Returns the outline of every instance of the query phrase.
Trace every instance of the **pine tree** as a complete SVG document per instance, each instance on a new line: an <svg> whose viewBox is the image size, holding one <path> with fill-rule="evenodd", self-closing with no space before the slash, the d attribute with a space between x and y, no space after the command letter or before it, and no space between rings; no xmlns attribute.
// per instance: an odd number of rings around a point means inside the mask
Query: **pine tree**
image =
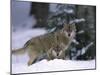
<svg viewBox="0 0 100 75"><path fill-rule="evenodd" d="M84 22L77 22L76 25L77 33L80 31L83 31L83 33L79 34L76 34L76 40L80 43L78 45L74 45L74 46L71 50L71 59L80 60L85 60L94 59L96 55L95 41L96 43L95 39L96 29L95 31L96 23L95 19L96 20L95 18L97 16L95 14L96 10L95 6L87 6L77 5L75 6L76 10L75 8L76 18L78 19L82 18L86 21Z"/></svg>
<svg viewBox="0 0 100 75"><path fill-rule="evenodd" d="M48 28L53 29L51 28L58 27L56 28L62 27L63 24L66 23L68 24L71 20L75 18L74 14L75 16L75 14L73 10L74 10L74 5L61 4L57 4L56 9L56 11L55 12L51 12L50 11L49 16L47 24L48 22Z"/></svg>

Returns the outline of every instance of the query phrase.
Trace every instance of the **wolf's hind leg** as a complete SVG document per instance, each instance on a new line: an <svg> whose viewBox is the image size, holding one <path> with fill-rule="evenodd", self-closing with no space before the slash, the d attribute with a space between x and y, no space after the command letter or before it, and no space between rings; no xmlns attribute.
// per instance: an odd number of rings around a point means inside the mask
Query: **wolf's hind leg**
<svg viewBox="0 0 100 75"><path fill-rule="evenodd" d="M29 66L36 62L37 58L35 57L31 57L28 62L28 66Z"/></svg>
<svg viewBox="0 0 100 75"><path fill-rule="evenodd" d="M28 53L29 57L28 66L32 65L37 59L38 55L38 53L34 51L29 51L29 55Z"/></svg>

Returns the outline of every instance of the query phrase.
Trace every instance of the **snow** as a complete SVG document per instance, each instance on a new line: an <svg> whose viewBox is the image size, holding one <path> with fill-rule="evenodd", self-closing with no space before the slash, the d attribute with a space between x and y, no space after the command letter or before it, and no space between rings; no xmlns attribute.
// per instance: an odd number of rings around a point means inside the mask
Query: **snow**
<svg viewBox="0 0 100 75"><path fill-rule="evenodd" d="M77 61L65 60L59 59L55 59L50 61L45 60L39 61L41 62L36 63L31 66L26 66L28 65L24 63L12 64L12 72L13 74L20 73L29 73L40 72L55 71L71 70L75 70L86 69L94 69L95 67L95 60L87 61Z"/></svg>
<svg viewBox="0 0 100 75"><path fill-rule="evenodd" d="M46 30L45 29L41 29L37 28L38 29L22 29L18 30L20 29L16 30L16 32L13 32L12 35L12 41L13 45L12 43L12 48L15 48L13 49L17 48L21 48L25 43L26 42L33 37L34 37L45 34L46 32Z"/></svg>
<svg viewBox="0 0 100 75"><path fill-rule="evenodd" d="M69 13L73 13L74 11L72 9L68 10L69 9L64 9L64 12Z"/></svg>
<svg viewBox="0 0 100 75"><path fill-rule="evenodd" d="M79 18L81 19L77 19L70 21L70 25L72 23L76 23L85 22L85 19L83 18Z"/></svg>

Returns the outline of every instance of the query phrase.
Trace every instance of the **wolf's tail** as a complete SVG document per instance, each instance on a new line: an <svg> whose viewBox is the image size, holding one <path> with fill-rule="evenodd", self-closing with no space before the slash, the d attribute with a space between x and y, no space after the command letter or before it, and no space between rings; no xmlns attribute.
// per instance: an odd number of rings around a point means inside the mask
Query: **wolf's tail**
<svg viewBox="0 0 100 75"><path fill-rule="evenodd" d="M26 51L26 49L24 48L20 48L18 49L12 50L12 54L15 55L21 55L25 53Z"/></svg>

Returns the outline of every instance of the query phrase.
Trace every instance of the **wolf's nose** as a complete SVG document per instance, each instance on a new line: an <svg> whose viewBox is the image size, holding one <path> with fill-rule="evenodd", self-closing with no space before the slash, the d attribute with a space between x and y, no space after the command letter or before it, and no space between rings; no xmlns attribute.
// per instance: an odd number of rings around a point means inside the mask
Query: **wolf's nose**
<svg viewBox="0 0 100 75"><path fill-rule="evenodd" d="M67 35L70 36L70 34Z"/></svg>
<svg viewBox="0 0 100 75"><path fill-rule="evenodd" d="M57 56L59 56L59 53L57 53Z"/></svg>

